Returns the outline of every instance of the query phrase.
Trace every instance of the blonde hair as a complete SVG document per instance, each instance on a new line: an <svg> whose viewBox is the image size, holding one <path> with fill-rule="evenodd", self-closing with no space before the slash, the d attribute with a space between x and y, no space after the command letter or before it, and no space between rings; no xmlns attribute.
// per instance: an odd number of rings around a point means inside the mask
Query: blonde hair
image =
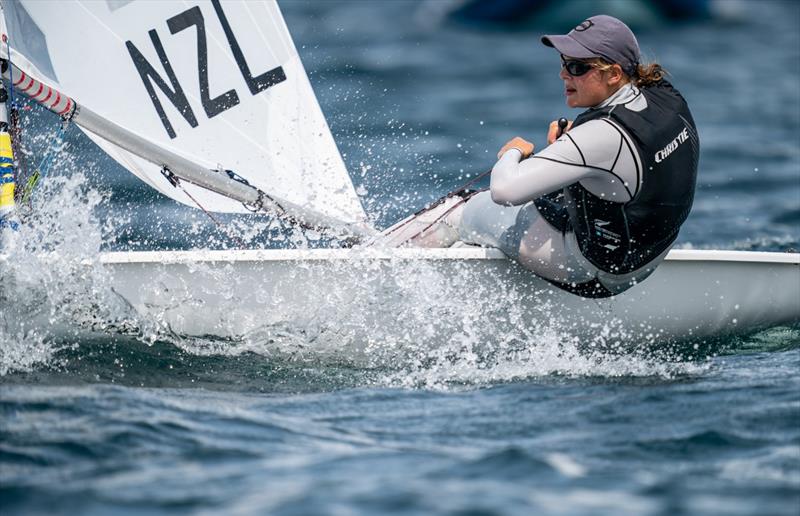
<svg viewBox="0 0 800 516"><path fill-rule="evenodd" d="M637 87L648 87L657 83L666 77L669 73L660 65L654 62L646 64L639 64L633 76L626 74L629 80ZM601 58L593 58L586 61L594 67L602 71L609 71L614 65Z"/></svg>

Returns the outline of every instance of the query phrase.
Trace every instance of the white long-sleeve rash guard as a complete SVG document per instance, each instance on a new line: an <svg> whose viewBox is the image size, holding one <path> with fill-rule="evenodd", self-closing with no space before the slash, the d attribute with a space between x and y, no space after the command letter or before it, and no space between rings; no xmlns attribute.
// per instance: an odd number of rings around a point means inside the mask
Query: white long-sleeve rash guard
<svg viewBox="0 0 800 516"><path fill-rule="evenodd" d="M637 150L627 133L610 119L595 119L580 125L561 136L552 144L528 159L520 161L522 155L518 149L512 149L504 153L493 167L490 186L492 200L496 203L506 205L520 205L579 181L591 193L611 201L626 202L632 199L640 188L642 179L641 162ZM613 109L632 109L637 111L646 108L646 99L636 87L629 84L623 87L597 107L619 105Z"/></svg>

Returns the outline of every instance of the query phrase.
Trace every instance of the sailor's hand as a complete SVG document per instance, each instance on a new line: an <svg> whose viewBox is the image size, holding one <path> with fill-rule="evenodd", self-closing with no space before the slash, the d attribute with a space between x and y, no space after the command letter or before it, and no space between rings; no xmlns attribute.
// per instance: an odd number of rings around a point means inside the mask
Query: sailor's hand
<svg viewBox="0 0 800 516"><path fill-rule="evenodd" d="M555 120L550 123L547 138L548 145L553 143L563 134L570 130L573 124L573 121L567 121L566 126L563 126L563 122L559 125L559 120Z"/></svg>
<svg viewBox="0 0 800 516"><path fill-rule="evenodd" d="M498 160L506 151L513 149L519 150L522 155L522 160L527 158L534 152L534 144L527 141L520 137L515 137L504 145L497 154Z"/></svg>

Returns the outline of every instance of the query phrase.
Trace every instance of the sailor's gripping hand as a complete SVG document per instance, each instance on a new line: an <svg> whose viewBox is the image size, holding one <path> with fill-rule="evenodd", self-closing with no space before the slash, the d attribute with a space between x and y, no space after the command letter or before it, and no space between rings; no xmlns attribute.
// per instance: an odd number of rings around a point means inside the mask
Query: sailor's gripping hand
<svg viewBox="0 0 800 516"><path fill-rule="evenodd" d="M527 141L520 137L515 137L504 145L497 154L498 160L506 151L513 149L519 150L522 155L522 160L527 158L534 152L534 144Z"/></svg>
<svg viewBox="0 0 800 516"><path fill-rule="evenodd" d="M565 127L559 120L555 120L550 123L547 138L548 145L552 144L564 133L570 130L573 124L573 121L567 121Z"/></svg>

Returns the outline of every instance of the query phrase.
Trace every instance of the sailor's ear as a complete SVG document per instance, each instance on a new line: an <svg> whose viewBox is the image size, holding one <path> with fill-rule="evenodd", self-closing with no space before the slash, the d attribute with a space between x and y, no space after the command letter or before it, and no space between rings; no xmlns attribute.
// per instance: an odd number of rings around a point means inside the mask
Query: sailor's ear
<svg viewBox="0 0 800 516"><path fill-rule="evenodd" d="M619 64L614 64L606 70L607 78L607 83L610 85L617 85L625 78L625 74Z"/></svg>

